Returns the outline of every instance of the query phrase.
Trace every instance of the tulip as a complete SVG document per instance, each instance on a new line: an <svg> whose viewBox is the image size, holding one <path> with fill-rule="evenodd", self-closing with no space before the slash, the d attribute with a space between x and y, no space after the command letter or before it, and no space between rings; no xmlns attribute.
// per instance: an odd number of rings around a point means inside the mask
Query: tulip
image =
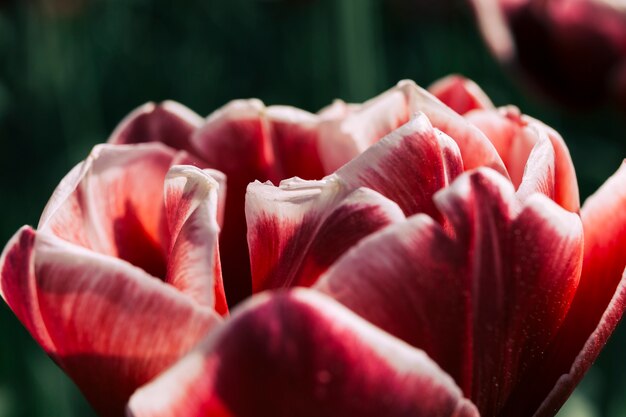
<svg viewBox="0 0 626 417"><path fill-rule="evenodd" d="M483 35L491 50L499 60L508 66L521 68L527 77L548 94L571 106L586 107L597 105L610 100L617 100L623 107L626 102L626 8L617 0L471 0L474 6Z"/></svg>
<svg viewBox="0 0 626 417"><path fill-rule="evenodd" d="M100 145L60 183L43 213L37 231L24 226L6 246L0 261L0 288L2 296L41 346L75 381L101 415L182 416L547 416L555 414L595 359L626 309L626 164L580 208L574 169L565 143L557 132L513 107L496 108L475 83L454 75L433 85L431 94L407 80L362 105L337 102L315 114L285 106L265 106L258 100L235 100L204 120L178 103L146 104L129 115L112 134L108 144Z"/></svg>

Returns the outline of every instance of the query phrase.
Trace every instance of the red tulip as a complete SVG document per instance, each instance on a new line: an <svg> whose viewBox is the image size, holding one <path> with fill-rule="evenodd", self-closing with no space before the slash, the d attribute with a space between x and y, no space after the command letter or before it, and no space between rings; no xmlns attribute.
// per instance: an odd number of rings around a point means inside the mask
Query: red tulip
<svg viewBox="0 0 626 417"><path fill-rule="evenodd" d="M359 106L337 102L316 115L288 107L267 107L255 100L232 102L204 120L176 103L149 104L132 113L114 132L108 145L101 145L62 181L43 214L37 231L25 227L8 243L0 263L1 295L37 340L79 386L100 414L143 416L437 416L553 416L592 363L626 309L626 274L626 164L579 210L578 188L568 150L557 132L512 108L496 109L478 86L460 77L449 77L431 88L444 103L408 81ZM196 349L162 372L196 345Z"/></svg>
<svg viewBox="0 0 626 417"><path fill-rule="evenodd" d="M483 34L491 50L506 65L520 67L529 78L544 91L566 103L578 107L594 105L611 99L620 101L622 106L626 105L626 10L622 2L614 0L471 0L474 5Z"/></svg>

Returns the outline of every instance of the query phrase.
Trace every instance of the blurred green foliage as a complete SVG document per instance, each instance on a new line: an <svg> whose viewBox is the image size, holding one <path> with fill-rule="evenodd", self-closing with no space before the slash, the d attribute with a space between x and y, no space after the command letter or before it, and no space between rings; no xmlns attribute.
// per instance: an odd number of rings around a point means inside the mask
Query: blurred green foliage
<svg viewBox="0 0 626 417"><path fill-rule="evenodd" d="M117 122L135 107L149 100L174 99L205 115L233 98L258 97L269 104L290 104L314 111L338 97L348 101L362 101L388 88L402 78L410 78L425 86L448 73L461 73L477 81L499 106L511 103L558 129L568 142L577 170L583 198L591 194L618 166L626 154L625 117L606 108L584 113L569 113L537 98L529 88L508 78L488 54L465 4L461 1L379 0L288 0L280 1L228 0L191 0L178 2L163 0L72 0L4 1L0 1L0 243L5 243L21 224L34 224L56 184L71 167L86 156L92 145L105 141ZM76 388L32 340L5 305L0 305L0 416L89 416L94 414ZM563 413L568 416L626 416L626 365L622 353L626 344L626 328L622 326Z"/></svg>

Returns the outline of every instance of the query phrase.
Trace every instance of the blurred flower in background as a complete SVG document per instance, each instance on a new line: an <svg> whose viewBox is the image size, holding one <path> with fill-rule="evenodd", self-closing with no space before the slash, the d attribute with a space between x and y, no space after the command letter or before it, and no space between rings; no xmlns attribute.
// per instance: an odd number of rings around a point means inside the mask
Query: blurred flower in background
<svg viewBox="0 0 626 417"><path fill-rule="evenodd" d="M521 70L533 83L547 94L572 107L587 108L610 101L617 103L626 110L626 3L622 0L472 0L484 36L491 50L501 62L508 66Z"/></svg>

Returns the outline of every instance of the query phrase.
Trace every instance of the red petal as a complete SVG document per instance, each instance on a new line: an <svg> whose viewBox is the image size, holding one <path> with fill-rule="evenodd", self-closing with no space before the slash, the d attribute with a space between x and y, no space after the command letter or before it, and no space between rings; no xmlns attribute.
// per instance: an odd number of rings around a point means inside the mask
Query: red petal
<svg viewBox="0 0 626 417"><path fill-rule="evenodd" d="M458 75L451 75L437 81L428 88L428 91L456 112L462 115L472 110L479 109L493 109L494 105L484 91L473 81Z"/></svg>
<svg viewBox="0 0 626 417"><path fill-rule="evenodd" d="M497 415L526 366L545 348L558 329L575 291L580 270L582 246L582 228L578 216L565 211L540 194L530 197L521 208L509 182L488 168L461 175L454 184L436 196L437 205L454 228L450 235L426 215L417 215L371 236L339 260L318 282L315 287L331 295L368 320L415 346L423 349L452 376L477 405L484 415Z"/></svg>
<svg viewBox="0 0 626 417"><path fill-rule="evenodd" d="M134 145L97 145L87 160L72 170L55 191L40 220L39 230L51 232L64 239L101 253L124 259L158 277L165 277L165 250L164 237L166 233L163 215L163 180L176 153L159 143Z"/></svg>
<svg viewBox="0 0 626 417"><path fill-rule="evenodd" d="M569 152L563 140L558 133L544 124L527 116L520 114L519 110L513 107L508 107L493 111L472 111L467 116L468 120L482 130L492 142L502 158L514 185L521 188L522 179L528 173L529 164L535 178L534 172L538 169L545 172L539 176L545 176L547 167L532 161L531 156L536 157L532 152L533 148L546 137L552 145L554 156L548 159L554 159L553 167L549 169L554 171L554 179L552 188L551 195L546 192L546 187L541 187L537 191L546 193L565 209L574 212L578 212L580 206L577 182L573 165ZM526 190L521 193L527 195L531 193L531 186L525 186Z"/></svg>
<svg viewBox="0 0 626 417"><path fill-rule="evenodd" d="M128 115L115 129L108 142L114 144L133 144L145 142L161 142L175 149L186 150L193 153L193 148L190 144L190 138L193 132L202 125L203 119L194 112L181 104L171 101L166 101L159 104L148 103L138 108Z"/></svg>
<svg viewBox="0 0 626 417"><path fill-rule="evenodd" d="M323 272L342 254L364 237L390 223L405 218L400 209L396 204L371 190L363 188L356 189L347 187L335 176L319 181L305 181L297 179L283 181L279 188L269 184L254 183L249 185L246 203L248 234L254 293L269 288L288 287L298 285L311 286Z"/></svg>
<svg viewBox="0 0 626 417"><path fill-rule="evenodd" d="M461 153L466 170L484 166L492 168L507 177L506 170L498 154L490 142L481 131L469 123L461 116L442 103L436 98L413 82L404 80L398 84L397 88L404 92L408 103L409 111L414 112L421 111L428 117L433 126L447 134L457 142Z"/></svg>
<svg viewBox="0 0 626 417"><path fill-rule="evenodd" d="M288 178L296 176L307 179L320 179L326 174L318 151L319 119L316 115L289 106L271 106L267 108L266 114L271 130L273 149L276 160L280 162L282 178Z"/></svg>
<svg viewBox="0 0 626 417"><path fill-rule="evenodd" d="M621 168L592 196L585 203L582 210L585 239L585 252L581 280L567 317L553 344L542 359L529 369L527 379L533 381L533 385L524 386L511 401L509 409L516 411L510 415L532 415L543 401L542 411L535 415L544 416L549 411L559 409L595 359L615 327L626 307L623 272L626 265L626 183L626 164L622 164Z"/></svg>
<svg viewBox="0 0 626 417"><path fill-rule="evenodd" d="M392 131L409 120L409 116L406 100L402 92L392 89L345 113L345 117L332 118L321 125L320 142L320 155L327 173L333 172L367 149L367 148Z"/></svg>
<svg viewBox="0 0 626 417"><path fill-rule="evenodd" d="M169 170L165 182L165 206L170 235L170 244L166 282L172 285L201 304L215 309L222 314L228 312L222 280L218 246L219 227L217 221L219 184L206 172L191 166L174 166Z"/></svg>
<svg viewBox="0 0 626 417"><path fill-rule="evenodd" d="M423 212L439 219L439 214L432 200L434 193L448 185L463 171L463 164L456 143L446 135L432 127L428 119L422 114L417 114L412 120L394 131L355 159L337 171L336 175L350 188L367 187L377 191L397 203L407 215Z"/></svg>
<svg viewBox="0 0 626 417"><path fill-rule="evenodd" d="M318 153L318 127L320 117L291 107L266 107L258 100L236 100L210 115L203 127L194 136L192 141L199 154L210 166L226 174L229 192L226 202L224 225L220 240L224 273L228 278L224 283L231 303L239 302L251 293L251 289L244 207L246 188L250 182L271 180L276 183L286 176L298 176L308 178L321 178L324 173Z"/></svg>
<svg viewBox="0 0 626 417"><path fill-rule="evenodd" d="M207 340L199 350L191 354L166 373L134 394L129 404L129 414L136 417L179 416L269 417L394 416L464 417L478 416L477 411L462 395L451 379L421 352L410 347L367 323L336 303L312 291L300 289L292 292L261 296L239 308L227 325Z"/></svg>
<svg viewBox="0 0 626 417"><path fill-rule="evenodd" d="M136 388L147 382L191 349L219 319L212 310L200 308L175 290L125 262L84 249L45 233L37 233L25 226L10 241L0 259L0 281L1 295L35 339L54 360L70 375L100 415L107 416L122 416L125 403Z"/></svg>

